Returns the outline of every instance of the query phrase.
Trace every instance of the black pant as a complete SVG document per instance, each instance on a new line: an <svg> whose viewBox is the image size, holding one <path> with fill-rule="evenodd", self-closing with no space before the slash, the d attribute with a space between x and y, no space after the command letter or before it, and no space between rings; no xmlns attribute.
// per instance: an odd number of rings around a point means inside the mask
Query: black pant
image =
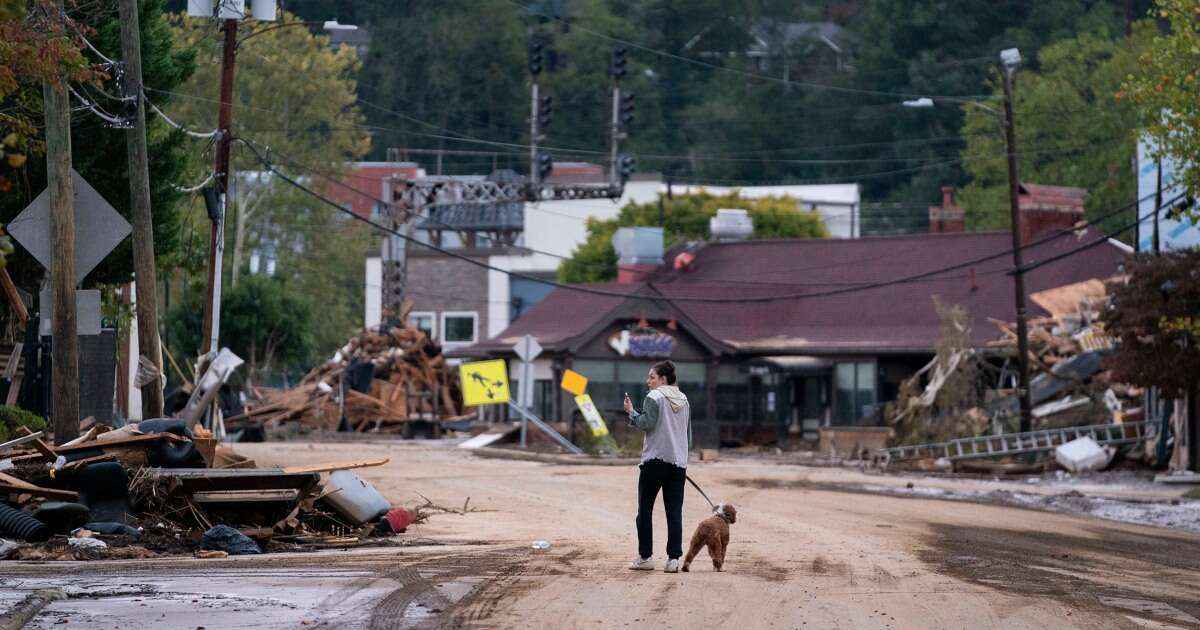
<svg viewBox="0 0 1200 630"><path fill-rule="evenodd" d="M660 488L662 491L668 528L667 547L668 558L679 559L682 555L682 510L686 469L657 459L652 459L640 465L638 514L636 518L639 552L640 558L648 558L652 555L653 541L652 510Z"/></svg>

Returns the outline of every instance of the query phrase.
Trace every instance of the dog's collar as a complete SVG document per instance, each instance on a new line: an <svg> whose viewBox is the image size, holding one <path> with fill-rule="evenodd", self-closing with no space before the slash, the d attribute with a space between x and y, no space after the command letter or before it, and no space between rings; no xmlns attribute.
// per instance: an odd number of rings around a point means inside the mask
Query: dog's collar
<svg viewBox="0 0 1200 630"><path fill-rule="evenodd" d="M726 521L727 523L730 522L728 518L724 513L723 511L715 511L714 514L722 520Z"/></svg>

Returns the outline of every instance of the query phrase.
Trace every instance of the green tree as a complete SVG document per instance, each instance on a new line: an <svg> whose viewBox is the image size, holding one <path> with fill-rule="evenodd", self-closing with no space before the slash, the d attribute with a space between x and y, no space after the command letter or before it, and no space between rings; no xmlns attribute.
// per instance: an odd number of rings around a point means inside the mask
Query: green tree
<svg viewBox="0 0 1200 630"><path fill-rule="evenodd" d="M148 120L147 136L155 246L160 268L168 268L179 262L181 243L181 194L175 187L181 183L183 171L197 145L152 115ZM73 167L127 219L131 214L124 130L113 128L87 110L77 110L72 117ZM77 49L84 46L77 33L61 36L72 41L76 51L34 45L35 51L22 53L20 42L10 40L7 35L0 37L0 57L12 55L11 66L20 78L25 63L42 64L42 53L63 63L75 90L108 112L119 113L121 104L106 95L116 95L121 89L111 72L103 72L102 60L90 52L85 58ZM162 9L163 0L141 0L140 17L144 84L152 90L174 91L193 70L193 58L189 51L172 51L170 33ZM76 26L104 56L120 60L120 25L114 8L89 5L68 12ZM0 195L0 221L8 222L46 188L45 160L33 159L23 161L13 178L15 195ZM88 285L127 282L132 278L132 246L128 238L85 279ZM20 90L0 95L6 114L15 111L29 114L34 121L41 117L41 75L25 75ZM11 271L17 285L34 292L43 277L43 269L22 249L14 253ZM150 90L151 96L159 106L169 102L169 95ZM35 153L40 152L40 141L33 135L28 146Z"/></svg>
<svg viewBox="0 0 1200 630"><path fill-rule="evenodd" d="M1037 53L1037 69L1017 73L1015 111L1019 158L1018 162L1020 179L1025 182L1083 187L1089 191L1086 207L1089 219L1130 203L1135 198L1136 178L1130 166L1136 147L1137 109L1130 103L1117 97L1122 79L1136 68L1138 57L1153 36L1153 23L1137 23L1133 37L1116 39L1104 32L1083 34L1051 44ZM959 202L964 206L969 230L1007 229L1010 221L1005 140L998 115L977 107L964 106L966 120L963 130L968 140L962 154L965 170L972 180L960 193ZM1110 229L1132 222L1135 210L1107 220L1099 226ZM1003 108L1001 87L994 86L996 96L988 106L998 111Z"/></svg>
<svg viewBox="0 0 1200 630"><path fill-rule="evenodd" d="M274 274L292 293L307 296L320 306L321 315L310 320L309 329L313 344L308 360L310 364L324 360L345 343L347 338L361 327L365 296L363 284L364 260L368 253L378 251L379 237L370 227L330 208L284 182L277 180L268 185L273 189L272 202L261 209L261 228L255 230L246 247L275 259ZM377 291L379 287L367 287Z"/></svg>
<svg viewBox="0 0 1200 630"><path fill-rule="evenodd" d="M313 34L293 15L283 11L272 25L246 22L239 30L238 58L235 71L233 133L263 150L270 149L281 168L309 176L313 171L342 173L348 163L365 155L371 143L356 102L356 76L360 65L353 48L330 46L328 36ZM180 122L197 129L213 129L217 125L221 61L220 41L212 20L177 17L175 32L176 48L195 51L199 66L189 81L180 89L187 97L178 99L168 112ZM229 226L230 284L236 287L246 262L245 247L254 232L269 228L259 209L270 205L277 188L256 177L234 177ZM250 151L234 151L233 172L261 172L264 167ZM205 235L208 230L207 216L198 211L192 214L194 231ZM196 164L193 177L199 180L212 170L210 162ZM197 239L194 260L203 260L208 239Z"/></svg>
<svg viewBox="0 0 1200 630"><path fill-rule="evenodd" d="M306 370L316 343L312 334L314 313L312 303L279 279L250 274L238 287L224 291L221 308L220 334L223 345L245 360L251 380L264 379L293 370ZM196 285L187 294L185 299L171 308L166 316L166 325L177 348L198 348L205 291Z"/></svg>
<svg viewBox="0 0 1200 630"><path fill-rule="evenodd" d="M1197 76L1200 71L1200 4L1193 0L1156 0L1156 16L1169 25L1169 32L1156 38L1139 60L1138 68L1127 75L1125 86L1128 98L1145 112L1148 121L1147 130L1161 148L1161 154L1172 158L1178 166L1180 182L1192 196L1200 194L1200 116L1200 81ZM1200 211L1193 207L1191 216L1200 217Z"/></svg>
<svg viewBox="0 0 1200 630"><path fill-rule="evenodd" d="M829 234L818 214L799 210L794 199L788 197L753 199L745 199L734 193L723 195L696 193L644 204L630 203L624 207L616 218L609 220L588 219L588 238L559 269L559 281L573 283L596 282L615 278L617 269L617 257L610 241L619 227L658 225L660 214L664 217L665 239L667 243L683 239L705 239L709 237L709 219L714 216L719 208L739 208L747 210L754 224L753 239L782 238L826 238Z"/></svg>
<svg viewBox="0 0 1200 630"><path fill-rule="evenodd" d="M913 95L944 95L971 96L990 91L989 81L1001 50L1017 46L1028 60L1044 45L1085 32L1120 33L1123 3L1115 0L1088 2L1026 2L1019 0L872 0L852 25L859 38L855 63L855 88ZM900 109L901 96L879 95L830 95L837 105L858 105L845 126L853 136L845 141L883 143L862 149L854 157L892 161L872 164L869 172L898 172L862 180L867 198L937 201L941 184L963 184L966 176L953 159L954 141L912 142L929 138L951 138L963 131L963 112L957 108L941 106L921 111ZM1036 61L1023 67L1037 70Z"/></svg>
<svg viewBox="0 0 1200 630"><path fill-rule="evenodd" d="M528 97L526 63L526 35L516 7L507 0L478 0L466 5L432 0L414 0L398 11L394 3L380 2L364 5L358 13L368 24L371 32L370 48L359 86L369 122L376 127L372 156L383 160L388 147L469 148L486 149L490 147L452 141L447 138L466 136L506 142L524 142L527 134ZM508 166L513 167L525 162L518 151ZM491 167L477 161L470 164L478 169Z"/></svg>

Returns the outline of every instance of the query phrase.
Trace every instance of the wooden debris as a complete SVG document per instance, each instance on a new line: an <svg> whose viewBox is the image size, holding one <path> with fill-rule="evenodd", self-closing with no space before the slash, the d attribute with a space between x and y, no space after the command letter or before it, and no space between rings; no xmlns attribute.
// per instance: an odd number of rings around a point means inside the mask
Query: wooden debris
<svg viewBox="0 0 1200 630"><path fill-rule="evenodd" d="M269 430L291 425L302 431L337 431L344 416L352 431L401 432L409 422L417 421L440 422L463 417L465 410L461 404L461 392L456 371L449 367L438 346L419 329L398 326L385 329L382 325L364 329L352 338L328 361L310 371L296 387L287 390L255 389L258 401L249 405L245 413L225 419L226 427L235 431L252 423L259 423ZM352 366L365 363L372 366L372 378L366 392L352 390L347 387L343 403L340 395L346 370Z"/></svg>
<svg viewBox="0 0 1200 630"><path fill-rule="evenodd" d="M283 472L294 473L329 472L337 470L344 470L368 467L380 466L389 462L389 458L382 458L380 459L362 460L295 466L282 468Z"/></svg>

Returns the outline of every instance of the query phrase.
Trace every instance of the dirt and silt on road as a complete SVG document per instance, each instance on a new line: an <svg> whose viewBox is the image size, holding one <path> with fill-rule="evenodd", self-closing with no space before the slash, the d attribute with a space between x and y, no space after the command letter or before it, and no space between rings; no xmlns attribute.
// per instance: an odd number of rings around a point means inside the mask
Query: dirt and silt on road
<svg viewBox="0 0 1200 630"><path fill-rule="evenodd" d="M216 560L170 559L92 563L9 564L0 578L0 592L58 584L77 597L50 605L30 627L48 628L66 620L70 627L240 628L608 627L709 627L729 622L745 628L1150 628L1195 627L1200 614L1200 547L1194 534L996 505L838 491L825 484L804 484L813 470L751 459L692 465L691 473L715 500L733 501L740 508L724 573L714 573L703 553L688 574L627 571L633 553L636 467L570 466L480 458L444 445L408 443L326 444L270 443L238 447L261 463L297 464L383 456L391 463L359 472L395 503L422 503L421 495L443 506L472 506L466 514L440 514L402 536L407 546ZM708 512L707 504L689 489L685 502L685 537ZM657 562L664 561L665 522L660 509L655 522ZM551 543L544 552L530 548L539 539Z"/></svg>

